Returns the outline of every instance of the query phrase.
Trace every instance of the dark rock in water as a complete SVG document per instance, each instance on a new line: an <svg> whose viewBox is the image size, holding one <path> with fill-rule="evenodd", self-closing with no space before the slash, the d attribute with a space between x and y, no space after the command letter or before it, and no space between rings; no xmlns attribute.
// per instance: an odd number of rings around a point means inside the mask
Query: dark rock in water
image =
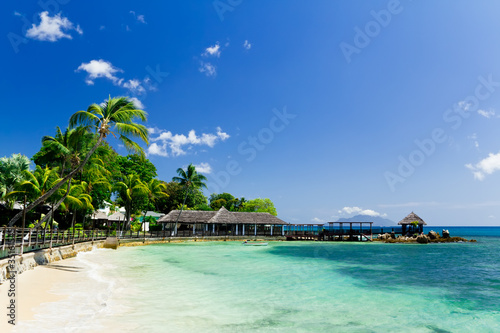
<svg viewBox="0 0 500 333"><path fill-rule="evenodd" d="M442 234L442 238L449 238L450 236L450 234L448 230L443 229Z"/></svg>
<svg viewBox="0 0 500 333"><path fill-rule="evenodd" d="M396 239L395 233L393 230L390 235L392 239Z"/></svg>
<svg viewBox="0 0 500 333"><path fill-rule="evenodd" d="M430 243L429 242L429 238L427 236L423 235L418 235L416 239L417 243L424 244Z"/></svg>
<svg viewBox="0 0 500 333"><path fill-rule="evenodd" d="M438 239L440 237L438 233L432 230L430 231L429 231L428 235L429 239L433 240L434 239Z"/></svg>

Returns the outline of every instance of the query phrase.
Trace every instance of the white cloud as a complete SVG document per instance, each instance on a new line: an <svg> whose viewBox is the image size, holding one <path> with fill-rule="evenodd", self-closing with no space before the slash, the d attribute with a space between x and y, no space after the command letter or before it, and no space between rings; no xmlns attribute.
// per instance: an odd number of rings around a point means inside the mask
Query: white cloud
<svg viewBox="0 0 500 333"><path fill-rule="evenodd" d="M142 23L146 24L145 17L144 15L136 15L135 11L130 11L130 12L136 19L138 21Z"/></svg>
<svg viewBox="0 0 500 333"><path fill-rule="evenodd" d="M48 11L44 11L39 14L41 21L38 26L33 24L31 28L26 31L26 36L30 38L42 41L49 41L54 42L58 40L63 38L72 39L72 36L65 32L72 30L76 30L75 31L80 34L84 34L79 25L75 27L72 22L67 19L66 17L62 17L60 13L50 17Z"/></svg>
<svg viewBox="0 0 500 333"><path fill-rule="evenodd" d="M500 170L500 152L496 154L491 153L484 159L474 165L470 164L464 165L473 172L474 178L480 180L480 181L484 180L485 176L493 173Z"/></svg>
<svg viewBox="0 0 500 333"><path fill-rule="evenodd" d="M216 44L205 49L205 52L201 55L207 57L209 56L220 57L221 51L219 42L216 42Z"/></svg>
<svg viewBox="0 0 500 333"><path fill-rule="evenodd" d="M20 13L16 11L14 11L14 15L17 16L21 17L24 16Z"/></svg>
<svg viewBox="0 0 500 333"><path fill-rule="evenodd" d="M151 142L161 142L162 145L154 144L154 148L151 148L153 144L149 148L147 153L161 155L156 152L160 151L165 154L161 156L167 156L167 148L169 148L172 155L175 156L185 155L186 153L185 147L190 150L194 145L203 146L207 146L211 148L214 147L217 142L226 140L230 137L227 133L223 132L221 128L217 126L217 130L216 134L208 133L203 133L198 136L194 130L189 131L188 135L180 134L173 134L169 131L160 131L160 134L155 138L151 138ZM160 150L161 147L164 150Z"/></svg>
<svg viewBox="0 0 500 333"><path fill-rule="evenodd" d="M345 207L338 211L339 214L344 215L364 215L375 216L386 217L387 215L386 213L382 214L373 210L369 209L363 209L359 207L353 206L355 207Z"/></svg>
<svg viewBox="0 0 500 333"><path fill-rule="evenodd" d="M103 25L102 24L99 28L99 30L104 30L106 27Z"/></svg>
<svg viewBox="0 0 500 333"><path fill-rule="evenodd" d="M478 114L484 117L489 119L490 118L494 117L496 115L495 111L491 110L488 111L480 109L476 112L478 112Z"/></svg>
<svg viewBox="0 0 500 333"><path fill-rule="evenodd" d="M246 50L247 50L251 49L252 45L248 40L245 40L243 46Z"/></svg>
<svg viewBox="0 0 500 333"><path fill-rule="evenodd" d="M204 162L197 165L194 165L198 173L209 174L212 172L212 169L209 163Z"/></svg>
<svg viewBox="0 0 500 333"><path fill-rule="evenodd" d="M145 108L144 104L137 98L135 97L134 97L130 98L130 99L138 109L140 109L144 110Z"/></svg>
<svg viewBox="0 0 500 333"><path fill-rule="evenodd" d="M218 127L216 128L217 132L217 136L223 141L229 138L230 137L227 133L223 132L222 131L221 127Z"/></svg>
<svg viewBox="0 0 500 333"><path fill-rule="evenodd" d="M167 149L167 145L165 144L161 145L161 146L156 143L152 143L148 148L147 150L147 154L150 155L157 155L165 157L168 157Z"/></svg>
<svg viewBox="0 0 500 333"><path fill-rule="evenodd" d="M116 73L123 72L123 70L115 67L109 62L102 59L97 60L92 60L87 63L82 63L75 71L84 71L88 74L85 81L88 85L93 85L96 78L105 78L110 80L113 84L127 89L132 95L140 95L144 93L148 90L152 91L157 89L155 86L151 84L149 77L147 77L143 80L133 79L126 80L123 78L116 77Z"/></svg>
<svg viewBox="0 0 500 333"><path fill-rule="evenodd" d="M114 67L111 63L101 59L97 60L92 60L88 63L82 63L76 71L85 70L88 74L87 78L85 82L90 85L94 85L94 79L101 78L106 78L110 80L115 84L119 85L120 81L114 74L118 72L123 72L122 70Z"/></svg>
<svg viewBox="0 0 500 333"><path fill-rule="evenodd" d="M312 219L311 220L312 222L319 223L324 223L325 221L325 220L315 217Z"/></svg>
<svg viewBox="0 0 500 333"><path fill-rule="evenodd" d="M205 73L205 75L211 77L216 76L216 67L210 63L208 62L206 62L206 63L202 61L200 64L199 70L201 73Z"/></svg>
<svg viewBox="0 0 500 333"><path fill-rule="evenodd" d="M132 93L137 94L141 94L145 92L145 90L140 81L136 79L131 79L133 80L129 80L124 83L123 82L123 87L127 88Z"/></svg>

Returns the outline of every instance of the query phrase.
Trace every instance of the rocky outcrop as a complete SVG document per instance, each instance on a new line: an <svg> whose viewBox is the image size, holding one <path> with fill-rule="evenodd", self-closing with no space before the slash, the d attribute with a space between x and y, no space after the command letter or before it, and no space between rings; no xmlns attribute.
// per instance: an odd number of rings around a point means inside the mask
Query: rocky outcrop
<svg viewBox="0 0 500 333"><path fill-rule="evenodd" d="M375 241L379 241L387 243L418 243L420 244L437 243L466 242L476 242L476 240L472 240L468 241L467 239L460 237L451 237L448 230L443 230L443 237L440 237L439 233L432 231L429 232L428 235L419 235L405 236L401 235L394 239L390 236L392 235L388 233L382 235L378 235L378 238L374 239Z"/></svg>
<svg viewBox="0 0 500 333"><path fill-rule="evenodd" d="M429 238L425 235L418 235L416 239L417 243L424 244L430 243L429 242Z"/></svg>
<svg viewBox="0 0 500 333"><path fill-rule="evenodd" d="M376 237L380 240L387 240L392 238L391 235L392 234L386 233L384 234L380 234Z"/></svg>
<svg viewBox="0 0 500 333"><path fill-rule="evenodd" d="M439 233L436 232L432 230L430 231L429 231L428 235L427 235L430 240L432 240L440 238L440 237Z"/></svg>

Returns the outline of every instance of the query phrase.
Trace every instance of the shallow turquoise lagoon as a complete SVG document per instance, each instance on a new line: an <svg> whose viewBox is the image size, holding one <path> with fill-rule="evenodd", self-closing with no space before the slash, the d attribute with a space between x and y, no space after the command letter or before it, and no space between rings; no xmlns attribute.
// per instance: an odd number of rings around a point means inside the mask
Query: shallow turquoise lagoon
<svg viewBox="0 0 500 333"><path fill-rule="evenodd" d="M38 311L37 331L51 331L63 327L70 332L138 332L150 332L500 332L500 237L475 237L479 243L412 245L407 244L288 242L272 242L266 247L243 246L238 242L189 243L157 245L111 250L99 250L78 255L78 260L89 268L86 280L58 286L61 292L70 292L70 299L46 305Z"/></svg>

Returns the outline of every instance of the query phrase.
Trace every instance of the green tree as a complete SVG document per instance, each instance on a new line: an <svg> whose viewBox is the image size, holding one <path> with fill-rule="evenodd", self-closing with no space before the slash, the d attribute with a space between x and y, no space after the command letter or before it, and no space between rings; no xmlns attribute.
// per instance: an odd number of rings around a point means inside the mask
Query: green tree
<svg viewBox="0 0 500 333"><path fill-rule="evenodd" d="M61 177L79 165L81 161L81 157L89 150L94 138L93 134L87 132L86 128L82 127L78 127L73 129L67 128L63 133L59 127L56 127L56 134L54 137L50 136L44 136L42 139L42 149L31 158L37 165L55 167L59 167Z"/></svg>
<svg viewBox="0 0 500 333"><path fill-rule="evenodd" d="M26 156L19 154L14 154L10 157L4 157L0 158L0 200L5 200L7 208L12 209L16 199L19 199L14 191L19 184L26 179L26 171L28 173L30 161Z"/></svg>
<svg viewBox="0 0 500 333"><path fill-rule="evenodd" d="M277 216L277 212L272 201L271 200L267 198L263 199L262 198L258 198L256 199L250 200L244 203L243 206L242 210L246 212L267 212L271 214L272 215Z"/></svg>
<svg viewBox="0 0 500 333"><path fill-rule="evenodd" d="M133 173L125 176L123 181L119 182L115 185L118 195L119 202L123 203L126 211L126 223L125 228L127 231L130 227L130 217L133 212L138 210L140 205L143 204L143 200L147 197L148 193L148 189L146 185L141 181L138 175Z"/></svg>
<svg viewBox="0 0 500 333"><path fill-rule="evenodd" d="M158 211L166 214L180 206L184 200L186 193L183 186L177 182L171 181L173 182L165 183L166 187L165 191L169 196L165 198L159 198L157 201L157 207ZM207 198L203 194L203 192L199 189L193 189L187 193L187 197L185 202L185 206L197 209L196 207L207 205Z"/></svg>
<svg viewBox="0 0 500 333"><path fill-rule="evenodd" d="M144 208L144 215L143 222L146 218L147 209L156 210L156 204L159 199L168 197L168 194L166 192L166 185L162 182L156 179L151 179L149 182L145 183L147 190L147 204Z"/></svg>
<svg viewBox="0 0 500 333"><path fill-rule="evenodd" d="M245 200L244 198L239 199L228 193L223 193L219 194L213 193L210 197L210 205L212 209L217 210L224 206L227 210L232 211L240 211Z"/></svg>
<svg viewBox="0 0 500 333"><path fill-rule="evenodd" d="M26 196L28 200L42 196L46 193L52 190L53 186L61 179L58 176L58 168L53 168L47 167L43 168L37 165L33 173L26 171L24 173L26 180L20 183L17 188L17 192L22 193ZM35 227L39 226L51 217L51 214L46 214L42 219L41 215L39 221Z"/></svg>
<svg viewBox="0 0 500 333"><path fill-rule="evenodd" d="M155 165L148 160L145 156L136 154L133 154L125 156L117 156L116 162L118 174L115 173L115 177L120 178L121 175L125 175L129 173L134 173L138 175L142 182L149 182L157 176L157 171Z"/></svg>
<svg viewBox="0 0 500 333"><path fill-rule="evenodd" d="M195 189L206 188L205 180L207 180L205 176L197 173L195 166L190 163L185 172L182 168L178 168L177 171L178 177L173 177L173 181L177 182L184 187L185 195L178 217L177 215L174 234L177 235L178 223L181 214L187 198L189 192Z"/></svg>
<svg viewBox="0 0 500 333"><path fill-rule="evenodd" d="M140 139L148 145L148 129L143 125L135 122L136 118L146 122L147 112L137 109L133 102L125 97L114 98L110 98L101 104L93 104L85 111L79 111L72 115L69 124L71 129L80 125L84 126L88 130L95 130L99 136L95 144L86 155L82 162L62 179L50 190L31 203L27 208L28 211L45 201L84 167L92 155L110 133L119 138L126 148L132 151L143 153L143 149L136 142L131 139L135 138ZM9 223L11 227L21 216L23 212L19 212Z"/></svg>

